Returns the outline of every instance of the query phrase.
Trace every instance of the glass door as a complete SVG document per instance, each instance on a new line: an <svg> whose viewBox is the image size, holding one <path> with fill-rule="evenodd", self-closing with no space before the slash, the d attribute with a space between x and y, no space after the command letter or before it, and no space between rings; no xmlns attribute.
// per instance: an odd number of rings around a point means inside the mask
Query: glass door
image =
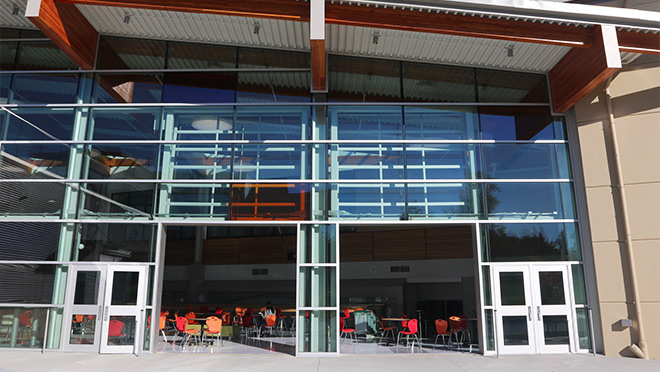
<svg viewBox="0 0 660 372"><path fill-rule="evenodd" d="M109 265L107 269L100 350L101 353L138 353L140 349L142 332L144 319L146 284L146 266L131 266Z"/></svg>
<svg viewBox="0 0 660 372"><path fill-rule="evenodd" d="M497 346L500 354L524 354L535 353L535 336L532 310L533 306L530 281L529 269L528 265L520 266L498 266L493 267L494 271L495 299L496 312Z"/></svg>
<svg viewBox="0 0 660 372"><path fill-rule="evenodd" d="M100 340L100 317L102 309L103 297L105 286L105 266L89 264L75 264L69 266L66 303L64 315L64 323L62 337L63 351L88 352L98 352Z"/></svg>
<svg viewBox="0 0 660 372"><path fill-rule="evenodd" d="M532 281L539 289L534 291L534 315L537 326L536 336L539 353L571 353L571 345L574 345L572 326L572 306L570 301L568 281L568 265L542 265L531 267Z"/></svg>

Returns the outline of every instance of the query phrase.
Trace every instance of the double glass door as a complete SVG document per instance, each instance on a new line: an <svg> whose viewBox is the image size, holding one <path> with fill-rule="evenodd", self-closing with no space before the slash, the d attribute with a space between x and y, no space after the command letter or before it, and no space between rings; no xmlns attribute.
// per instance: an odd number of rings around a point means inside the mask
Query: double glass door
<svg viewBox="0 0 660 372"><path fill-rule="evenodd" d="M139 353L144 319L146 280L146 266L91 264L74 264L69 267L67 286L67 293L62 336L63 351L79 351L110 353Z"/></svg>
<svg viewBox="0 0 660 372"><path fill-rule="evenodd" d="M498 351L503 354L554 353L568 353L575 349L575 343L573 307L569 290L569 266L564 264L551 265L541 264L530 264L526 265L493 265L495 292L497 343Z"/></svg>

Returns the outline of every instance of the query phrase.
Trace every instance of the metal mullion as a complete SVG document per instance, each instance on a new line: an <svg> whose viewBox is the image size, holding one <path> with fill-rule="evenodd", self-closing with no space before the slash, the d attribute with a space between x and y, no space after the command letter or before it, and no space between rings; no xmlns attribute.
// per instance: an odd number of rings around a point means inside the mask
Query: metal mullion
<svg viewBox="0 0 660 372"><path fill-rule="evenodd" d="M316 183L335 184L427 184L455 184L472 183L479 184L502 183L569 183L573 181L572 179L447 179L415 180L387 179L383 180L365 179L328 180L324 179L266 179L258 181L259 183L280 184L284 183L287 184L297 183L306 184ZM0 179L0 183L60 183L64 184L77 183L92 183L96 184L109 183L119 183L150 184L154 183L175 184L188 184L192 185L222 183L227 184L253 183L254 179L230 179L224 180L202 179L197 180L181 179Z"/></svg>
<svg viewBox="0 0 660 372"><path fill-rule="evenodd" d="M135 74L160 73L172 72L177 73L197 73L220 72L256 72L260 73L273 72L310 72L311 70L307 68L256 68L252 69L238 68L221 68L199 69L169 69L165 68L163 69L86 69L64 70L25 70L3 71L3 74L56 74L79 73L97 73L120 74L130 75ZM3 39L2 41L12 41L9 39ZM21 41L25 41L25 39L21 39Z"/></svg>
<svg viewBox="0 0 660 372"><path fill-rule="evenodd" d="M77 105L85 105L89 106L94 105L101 107L151 107L155 106L172 107L180 106L189 108L194 107L202 107L243 106L268 107L268 106L277 107L325 106L358 107L362 107L403 106L446 107L472 107L476 106L487 107L550 107L550 103L515 103L485 102L475 103L457 102L453 103L441 102L426 103L422 102L394 102L390 103L376 102L365 104L361 102L281 102L277 103L269 102L232 102L196 103L175 102L171 103L86 103ZM67 107L75 104L65 103L59 103L57 104L9 104L3 105L9 107ZM88 72L90 71L70 70L68 74L79 74Z"/></svg>
<svg viewBox="0 0 660 372"><path fill-rule="evenodd" d="M16 145L27 144L134 144L140 145L159 144L200 145L217 144L290 144L294 145L298 144L339 144L368 145L372 144L385 145L419 145L442 144L537 144L557 145L569 143L565 140L535 140L531 141L517 140L503 140L499 141L491 140L247 140L243 139L221 140L109 140L95 140L0 140L0 144Z"/></svg>
<svg viewBox="0 0 660 372"><path fill-rule="evenodd" d="M335 263L302 263L301 262L300 267L337 267L337 264Z"/></svg>

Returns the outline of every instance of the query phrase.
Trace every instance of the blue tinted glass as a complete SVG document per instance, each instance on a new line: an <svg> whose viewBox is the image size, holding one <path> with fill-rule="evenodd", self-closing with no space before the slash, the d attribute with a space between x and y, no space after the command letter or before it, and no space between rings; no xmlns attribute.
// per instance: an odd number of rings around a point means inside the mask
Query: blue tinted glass
<svg viewBox="0 0 660 372"><path fill-rule="evenodd" d="M92 179L153 179L157 177L158 145L152 145L96 144L87 148L86 155L88 158L88 171L87 178Z"/></svg>
<svg viewBox="0 0 660 372"><path fill-rule="evenodd" d="M123 108L121 109L93 109L90 122L90 129L92 132L89 139L100 140L129 140L134 139L151 140L155 140L159 139L159 133L158 126L160 115L158 109L145 109Z"/></svg>
<svg viewBox="0 0 660 372"><path fill-rule="evenodd" d="M180 140L232 140L232 135L233 109L229 107L227 108L187 108L167 109L166 116L167 120L173 120L174 124L174 129L173 138Z"/></svg>
<svg viewBox="0 0 660 372"><path fill-rule="evenodd" d="M233 167L234 179L306 179L309 173L307 167L309 150L307 145L235 145L234 154L234 163Z"/></svg>
<svg viewBox="0 0 660 372"><path fill-rule="evenodd" d="M162 89L162 74L118 74L96 74L93 90L93 102L100 103L157 103L161 101Z"/></svg>
<svg viewBox="0 0 660 372"><path fill-rule="evenodd" d="M231 73L198 72L196 73L165 73L165 84L163 92L163 102L168 103L217 103L234 102L234 97L236 86L236 73Z"/></svg>
<svg viewBox="0 0 660 372"><path fill-rule="evenodd" d="M0 104L8 103L9 99L10 86L12 77L12 75L11 75L4 74L0 75Z"/></svg>
<svg viewBox="0 0 660 372"><path fill-rule="evenodd" d="M171 162L162 168L164 172L171 172L171 174L163 173L163 178L167 179L171 178L176 179L231 179L231 145L198 145L167 145L163 147L170 152L171 157L162 157Z"/></svg>
<svg viewBox="0 0 660 372"><path fill-rule="evenodd" d="M559 163L557 157L557 149L565 149L565 144L487 144L483 145L484 163L486 178L496 179L546 179L559 178L569 172L566 169L568 164L564 162Z"/></svg>
<svg viewBox="0 0 660 372"><path fill-rule="evenodd" d="M574 209L572 205L573 197L569 183L490 183L484 185L489 219L574 219Z"/></svg>
<svg viewBox="0 0 660 372"><path fill-rule="evenodd" d="M400 145L396 146L374 145L332 145L331 152L336 153L337 164L334 170L335 164L331 164L331 174L336 176L339 179L404 179L404 174L403 147ZM332 155L332 159L336 158Z"/></svg>
<svg viewBox="0 0 660 372"><path fill-rule="evenodd" d="M27 108L11 110L14 115L7 114L7 118L6 139L11 140L67 140L71 139L74 119L74 113L73 109L50 109L36 108L38 109Z"/></svg>
<svg viewBox="0 0 660 372"><path fill-rule="evenodd" d="M79 78L78 75L33 75L24 74L14 76L12 88L13 94L11 103L76 103Z"/></svg>
<svg viewBox="0 0 660 372"><path fill-rule="evenodd" d="M478 217L479 213L480 197L479 199L481 184L459 183L452 183L448 184L408 184L408 213L410 218L423 217L435 218L470 219L474 219Z"/></svg>
<svg viewBox="0 0 660 372"><path fill-rule="evenodd" d="M309 73L305 72L248 72L238 74L237 101L242 103L247 102L310 102L311 98L310 89L311 78Z"/></svg>
<svg viewBox="0 0 660 372"><path fill-rule="evenodd" d="M576 224L572 223L522 223L520 224L491 224L484 227L488 233L488 251L485 256L486 261L498 262L509 261L581 261L581 254Z"/></svg>
<svg viewBox="0 0 660 372"><path fill-rule="evenodd" d="M337 187L336 199L331 202L332 207L329 213L331 217L352 219L379 218L399 219L404 215L405 209L405 186L402 184L339 184Z"/></svg>
<svg viewBox="0 0 660 372"><path fill-rule="evenodd" d="M237 107L236 112L237 117L235 127L236 134L235 138L238 140L294 140L307 139L309 135L310 113L309 107Z"/></svg>
<svg viewBox="0 0 660 372"><path fill-rule="evenodd" d="M29 178L33 177L44 178L53 178L66 177L70 150L68 146L56 144L24 144L20 145L2 145L2 160L0 167L5 178L17 178L24 176ZM13 177L9 175L13 173Z"/></svg>
<svg viewBox="0 0 660 372"><path fill-rule="evenodd" d="M328 116L330 120L332 139L347 140L370 140L385 139L390 140L403 138L403 121L402 108L397 106L392 107L388 106L361 106L339 107L336 106L328 108Z"/></svg>
<svg viewBox="0 0 660 372"><path fill-rule="evenodd" d="M443 106L444 107L414 107L406 106L405 111L406 139L416 140L421 139L447 139L451 140L478 139L478 116L476 112L476 108L470 107L459 107L455 108Z"/></svg>
<svg viewBox="0 0 660 372"><path fill-rule="evenodd" d="M482 139L491 140L548 140L557 139L554 132L554 127L553 120L548 107L482 107L479 108Z"/></svg>
<svg viewBox="0 0 660 372"><path fill-rule="evenodd" d="M448 144L426 145L408 144L406 148L407 174L407 179L475 179L479 174L479 167L478 162L480 158L477 145Z"/></svg>

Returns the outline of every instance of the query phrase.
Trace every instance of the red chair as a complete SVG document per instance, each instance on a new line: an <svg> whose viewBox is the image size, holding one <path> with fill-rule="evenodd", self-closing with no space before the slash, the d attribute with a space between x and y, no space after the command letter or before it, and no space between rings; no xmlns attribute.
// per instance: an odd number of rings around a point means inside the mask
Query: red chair
<svg viewBox="0 0 660 372"><path fill-rule="evenodd" d="M464 315L460 315L462 316L459 316L460 321L461 339L463 342L463 337L467 335L468 344L471 344L471 336L469 331L467 327L468 321L467 322L468 317Z"/></svg>
<svg viewBox="0 0 660 372"><path fill-rule="evenodd" d="M452 316L449 318L449 322L451 329L451 334L449 340L450 344L451 342L451 336L454 336L456 340L456 344L459 345L462 343L462 335L463 337L461 326L462 321L461 320L458 316ZM459 339L459 334L461 337L460 341Z"/></svg>
<svg viewBox="0 0 660 372"><path fill-rule="evenodd" d="M200 313L201 313L205 314L209 312L209 307L205 305L201 305L203 306L200 306Z"/></svg>
<svg viewBox="0 0 660 372"><path fill-rule="evenodd" d="M388 326L386 321L385 320L381 320L381 324L382 332L383 332L379 341L387 337L388 333L394 340L394 331L396 328L396 326ZM388 343L389 345L389 340Z"/></svg>
<svg viewBox="0 0 660 372"><path fill-rule="evenodd" d="M244 314L242 318L241 326L244 332L246 337L248 337L250 331L254 332L256 329L254 324L253 323L253 319L251 315L247 314Z"/></svg>
<svg viewBox="0 0 660 372"><path fill-rule="evenodd" d="M116 319L112 319L109 324L108 334L108 338L114 339L114 344L126 344L126 335L123 331L124 326L124 322Z"/></svg>
<svg viewBox="0 0 660 372"><path fill-rule="evenodd" d="M188 329L188 320L183 317L177 317L176 324L177 332L182 334L183 336L182 340L180 344L184 348L191 336L193 336L195 341L196 345L198 344L197 339L201 331L194 329Z"/></svg>
<svg viewBox="0 0 660 372"><path fill-rule="evenodd" d="M407 322L408 330L404 330L400 331L397 337L397 348L399 345L399 341L401 334L402 334L406 335L406 345L410 344L409 343L409 340L411 335L416 339L421 351L422 347L421 342L417 336L418 326L418 320L416 319L412 319L408 321ZM411 347L411 351L414 347L414 340L413 343Z"/></svg>
<svg viewBox="0 0 660 372"><path fill-rule="evenodd" d="M219 306L215 308L215 314L218 316L222 316L223 312L223 307Z"/></svg>
<svg viewBox="0 0 660 372"><path fill-rule="evenodd" d="M345 328L345 322L344 317L340 318L340 329L341 333L340 338L341 339L340 343L343 343L343 338L344 338L348 335L351 339L352 342L358 342L357 337L355 333L356 329L350 328Z"/></svg>
<svg viewBox="0 0 660 372"><path fill-rule="evenodd" d="M452 332L448 329L448 322L444 320L440 319L436 319L435 322L436 330L437 334L435 339L434 348L435 350L437 343L438 337L442 337L443 343L444 346L447 347L447 345L445 337L447 337L451 338L451 336Z"/></svg>

